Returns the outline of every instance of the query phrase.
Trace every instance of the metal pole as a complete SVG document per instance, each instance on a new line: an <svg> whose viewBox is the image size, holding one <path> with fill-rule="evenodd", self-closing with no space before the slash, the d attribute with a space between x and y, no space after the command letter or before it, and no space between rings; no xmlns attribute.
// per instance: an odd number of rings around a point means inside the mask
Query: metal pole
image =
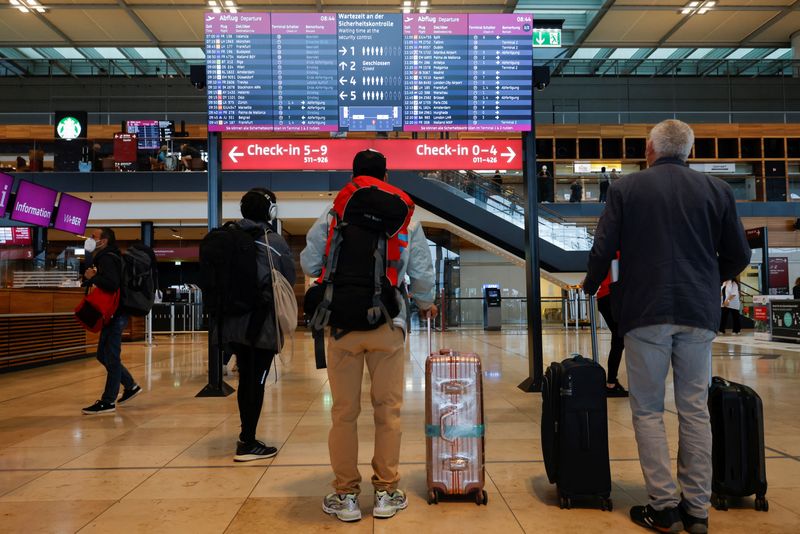
<svg viewBox="0 0 800 534"><path fill-rule="evenodd" d="M220 226L222 219L221 150L221 135L216 132L208 132L208 227L209 231ZM214 340L212 322L216 320L218 329L221 329L220 318L209 317L208 350L208 383L197 395L197 397L221 397L231 395L235 391L231 386L224 382L222 372L223 360L221 348Z"/></svg>
<svg viewBox="0 0 800 534"><path fill-rule="evenodd" d="M527 205L525 223L526 292L527 300L527 327L529 375L518 387L527 392L541 391L543 374L542 319L539 256L538 213L538 188L536 168L534 98L531 94L531 131L522 133L523 145L523 181L527 196Z"/></svg>
<svg viewBox="0 0 800 534"><path fill-rule="evenodd" d="M148 314L147 313L145 327L146 325L146 341L148 346L152 346L153 342L152 314L152 308Z"/></svg>

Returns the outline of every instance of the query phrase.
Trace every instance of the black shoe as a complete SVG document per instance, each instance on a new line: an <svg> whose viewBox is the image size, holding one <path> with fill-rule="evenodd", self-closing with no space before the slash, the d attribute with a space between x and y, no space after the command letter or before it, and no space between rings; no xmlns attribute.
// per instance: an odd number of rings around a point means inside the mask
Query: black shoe
<svg viewBox="0 0 800 534"><path fill-rule="evenodd" d="M610 382L606 384L606 391L607 397L617 397L622 398L630 396L628 392L616 379L613 383ZM607 387L612 384L613 384L613 387Z"/></svg>
<svg viewBox="0 0 800 534"><path fill-rule="evenodd" d="M684 525L685 530L691 534L706 534L708 531L708 518L700 518L689 514L686 508L685 502L681 501L679 505L679 512Z"/></svg>
<svg viewBox="0 0 800 534"><path fill-rule="evenodd" d="M97 415L113 413L115 412L115 404L111 403L107 403L101 400L98 400L91 406L82 409L82 413L86 415Z"/></svg>
<svg viewBox="0 0 800 534"><path fill-rule="evenodd" d="M118 404L123 404L130 400L142 392L142 388L136 383L131 389L125 389L121 397L117 401Z"/></svg>
<svg viewBox="0 0 800 534"><path fill-rule="evenodd" d="M245 443L241 441L237 441L237 451L233 461L240 462L244 462L270 458L275 457L278 451L277 448L265 445L263 442L257 440L251 443Z"/></svg>
<svg viewBox="0 0 800 534"><path fill-rule="evenodd" d="M659 511L654 509L649 505L644 506L635 506L630 509L630 516L633 522L640 526L660 532L669 533L676 533L680 532L684 529L684 525L677 507L670 508Z"/></svg>

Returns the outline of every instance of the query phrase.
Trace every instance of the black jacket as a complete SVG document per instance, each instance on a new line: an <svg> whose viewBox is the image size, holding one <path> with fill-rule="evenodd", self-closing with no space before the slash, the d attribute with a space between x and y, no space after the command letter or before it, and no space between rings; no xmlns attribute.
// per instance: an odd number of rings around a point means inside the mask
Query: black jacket
<svg viewBox="0 0 800 534"><path fill-rule="evenodd" d="M104 290L112 292L120 288L122 281L122 263L120 249L115 245L109 245L93 255L92 265L97 268L97 273L92 279L88 281L88 285L94 285Z"/></svg>
<svg viewBox="0 0 800 534"><path fill-rule="evenodd" d="M748 265L751 255L730 187L724 181L690 169L679 159L661 158L650 168L619 179L609 186L606 207L599 221L589 258L588 273L583 287L588 294L594 294L607 274L618 249L621 254L619 281L611 285L612 302L622 335L635 328L658 324L672 324L696 327L716 331L720 321L720 281L733 278Z"/></svg>

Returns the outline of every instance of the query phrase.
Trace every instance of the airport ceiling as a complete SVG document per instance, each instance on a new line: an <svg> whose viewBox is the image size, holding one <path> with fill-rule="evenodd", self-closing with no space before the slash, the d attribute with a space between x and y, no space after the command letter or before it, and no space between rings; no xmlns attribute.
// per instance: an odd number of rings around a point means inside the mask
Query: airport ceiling
<svg viewBox="0 0 800 534"><path fill-rule="evenodd" d="M592 60L726 60L791 60L790 37L800 30L800 0L605 0L266 0L14 0L0 0L0 58L22 60L74 60L132 62L159 60L182 66L181 74L191 63L203 63L203 15L215 4L217 9L245 11L360 12L401 12L405 6L413 12L445 13L468 12L522 12L534 14L535 26L562 26L562 48L536 49L536 60L574 58Z"/></svg>

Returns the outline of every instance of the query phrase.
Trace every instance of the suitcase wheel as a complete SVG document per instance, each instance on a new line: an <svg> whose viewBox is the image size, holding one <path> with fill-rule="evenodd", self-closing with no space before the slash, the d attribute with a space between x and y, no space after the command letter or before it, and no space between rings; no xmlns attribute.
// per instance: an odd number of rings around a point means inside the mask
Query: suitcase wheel
<svg viewBox="0 0 800 534"><path fill-rule="evenodd" d="M572 503L570 498L565 496L559 496L559 504L561 509L571 509L571 505Z"/></svg>
<svg viewBox="0 0 800 534"><path fill-rule="evenodd" d="M769 509L769 504L767 499L763 496L757 496L755 500L755 510L758 511L767 512Z"/></svg>
<svg viewBox="0 0 800 534"><path fill-rule="evenodd" d="M609 512L613 511L613 503L611 499L609 498L601 498L601 502L600 505L601 511L609 511Z"/></svg>
<svg viewBox="0 0 800 534"><path fill-rule="evenodd" d="M712 495L711 503L717 511L728 511L728 505L727 498L723 496L716 495Z"/></svg>
<svg viewBox="0 0 800 534"><path fill-rule="evenodd" d="M477 505L486 505L488 502L488 493L484 490L480 490L475 492L475 501Z"/></svg>
<svg viewBox="0 0 800 534"><path fill-rule="evenodd" d="M437 490L433 489L428 491L427 501L429 505L434 504L438 504L439 500L439 495Z"/></svg>

